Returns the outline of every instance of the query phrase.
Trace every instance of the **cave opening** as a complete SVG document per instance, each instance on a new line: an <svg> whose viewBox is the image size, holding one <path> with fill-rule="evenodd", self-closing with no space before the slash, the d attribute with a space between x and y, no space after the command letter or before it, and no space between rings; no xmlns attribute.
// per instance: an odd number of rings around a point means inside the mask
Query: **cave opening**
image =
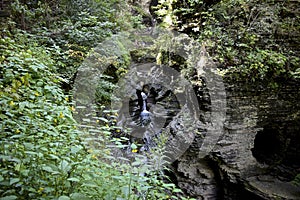
<svg viewBox="0 0 300 200"><path fill-rule="evenodd" d="M282 145L282 141L280 139L280 132L278 128L274 127L265 127L263 130L258 132L255 138L254 143L254 148L252 149L252 153L258 162L262 163L271 164L277 161L283 149Z"/></svg>

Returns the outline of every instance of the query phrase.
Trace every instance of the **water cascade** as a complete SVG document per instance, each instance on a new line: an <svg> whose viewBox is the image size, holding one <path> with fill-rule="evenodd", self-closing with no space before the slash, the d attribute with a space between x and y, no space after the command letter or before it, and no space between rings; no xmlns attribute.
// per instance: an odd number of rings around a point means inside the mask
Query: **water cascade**
<svg viewBox="0 0 300 200"><path fill-rule="evenodd" d="M149 124L151 120L150 117L150 113L151 112L147 111L146 99L147 101L147 95L143 92L141 92L142 100L143 101L142 106L142 112L140 114L140 118L141 126L143 127Z"/></svg>

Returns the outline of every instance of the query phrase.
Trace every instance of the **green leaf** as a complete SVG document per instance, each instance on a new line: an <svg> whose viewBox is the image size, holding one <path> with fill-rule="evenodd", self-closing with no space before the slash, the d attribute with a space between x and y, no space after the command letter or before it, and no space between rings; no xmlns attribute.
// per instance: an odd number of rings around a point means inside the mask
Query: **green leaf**
<svg viewBox="0 0 300 200"><path fill-rule="evenodd" d="M90 183L85 183L81 186L84 186L94 188L98 188L100 186Z"/></svg>
<svg viewBox="0 0 300 200"><path fill-rule="evenodd" d="M60 170L63 172L68 172L71 168L69 164L70 163L65 160L62 160L59 166L60 166Z"/></svg>
<svg viewBox="0 0 300 200"><path fill-rule="evenodd" d="M98 117L100 118L96 118L102 121L108 123L106 122L110 122L108 120L102 117Z"/></svg>
<svg viewBox="0 0 300 200"><path fill-rule="evenodd" d="M66 179L73 182L79 182L81 181L77 178L73 178L75 177L71 178Z"/></svg>
<svg viewBox="0 0 300 200"><path fill-rule="evenodd" d="M34 149L35 146L31 143L29 143L25 142L24 144L25 148L29 150Z"/></svg>
<svg viewBox="0 0 300 200"><path fill-rule="evenodd" d="M176 193L181 193L182 191L181 190L176 188L177 189L173 189L173 192Z"/></svg>
<svg viewBox="0 0 300 200"><path fill-rule="evenodd" d="M61 159L57 156L53 154L49 154L49 156L53 159L58 160Z"/></svg>
<svg viewBox="0 0 300 200"><path fill-rule="evenodd" d="M14 200L18 198L17 196L11 195L9 196L7 196L0 198L0 200Z"/></svg>
<svg viewBox="0 0 300 200"><path fill-rule="evenodd" d="M23 134L22 134L18 134L14 135L9 138L14 139L25 137L24 136Z"/></svg>
<svg viewBox="0 0 300 200"><path fill-rule="evenodd" d="M137 144L136 146L133 142L131 145L131 149L137 149Z"/></svg>
<svg viewBox="0 0 300 200"><path fill-rule="evenodd" d="M71 149L71 153L75 154L81 150L82 148L83 147L76 145L78 146L72 146Z"/></svg>
<svg viewBox="0 0 300 200"><path fill-rule="evenodd" d="M43 170L51 173L54 172L52 168L50 166L46 166L41 168L43 169Z"/></svg>
<svg viewBox="0 0 300 200"><path fill-rule="evenodd" d="M20 179L18 178L13 178L11 179L10 180L10 185L12 185L20 181Z"/></svg>
<svg viewBox="0 0 300 200"><path fill-rule="evenodd" d="M85 196L85 195L78 193L74 193L70 195L71 199L74 200L88 200L90 199Z"/></svg>
<svg viewBox="0 0 300 200"><path fill-rule="evenodd" d="M112 178L116 179L121 180L125 177L121 176L112 176Z"/></svg>
<svg viewBox="0 0 300 200"><path fill-rule="evenodd" d="M57 199L60 200L69 200L71 199L67 196L61 196Z"/></svg>

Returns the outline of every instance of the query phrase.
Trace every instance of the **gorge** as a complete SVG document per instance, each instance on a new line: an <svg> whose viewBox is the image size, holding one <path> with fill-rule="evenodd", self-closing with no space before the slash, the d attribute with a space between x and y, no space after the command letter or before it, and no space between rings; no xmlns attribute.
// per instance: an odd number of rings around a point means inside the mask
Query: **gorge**
<svg viewBox="0 0 300 200"><path fill-rule="evenodd" d="M300 173L300 134L299 104L300 94L300 82L296 79L279 80L280 84L273 86L265 81L258 81L254 83L246 80L238 80L225 76L224 81L226 93L226 118L222 131L222 135L210 153L202 159L198 155L203 139L196 136L192 144L184 154L171 165L172 172L169 174L171 178L184 192L186 196L198 199L296 199L300 199L300 188L293 183L295 176ZM210 94L205 86L192 85L198 99L201 115L211 112ZM149 9L151 5L158 3L154 1L135 1L146 12L145 19L151 18ZM297 47L288 38L281 40L288 42L284 45L289 45L297 51ZM299 32L293 40L298 42ZM299 13L299 6L292 12ZM296 5L294 1L290 4Z"/></svg>

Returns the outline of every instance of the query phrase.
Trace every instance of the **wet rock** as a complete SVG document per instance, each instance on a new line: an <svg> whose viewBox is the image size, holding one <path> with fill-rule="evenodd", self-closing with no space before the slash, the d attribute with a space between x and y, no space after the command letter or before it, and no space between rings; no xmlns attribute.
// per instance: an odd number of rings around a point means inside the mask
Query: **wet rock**
<svg viewBox="0 0 300 200"><path fill-rule="evenodd" d="M235 85L227 83L226 87L227 105L226 120L223 131L222 137L220 137L213 150L206 159L198 159L197 152L201 145L201 139L196 137L194 142L186 153L178 160L174 166L175 175L178 182L178 186L185 191L185 195L193 197L197 199L228 199L232 200L247 199L300 199L300 188L295 186L291 182L299 171L300 167L300 128L299 124L300 118L299 113L300 107L299 103L300 97L300 82L286 82L276 89L265 86L261 87L251 86L243 84Z"/></svg>

